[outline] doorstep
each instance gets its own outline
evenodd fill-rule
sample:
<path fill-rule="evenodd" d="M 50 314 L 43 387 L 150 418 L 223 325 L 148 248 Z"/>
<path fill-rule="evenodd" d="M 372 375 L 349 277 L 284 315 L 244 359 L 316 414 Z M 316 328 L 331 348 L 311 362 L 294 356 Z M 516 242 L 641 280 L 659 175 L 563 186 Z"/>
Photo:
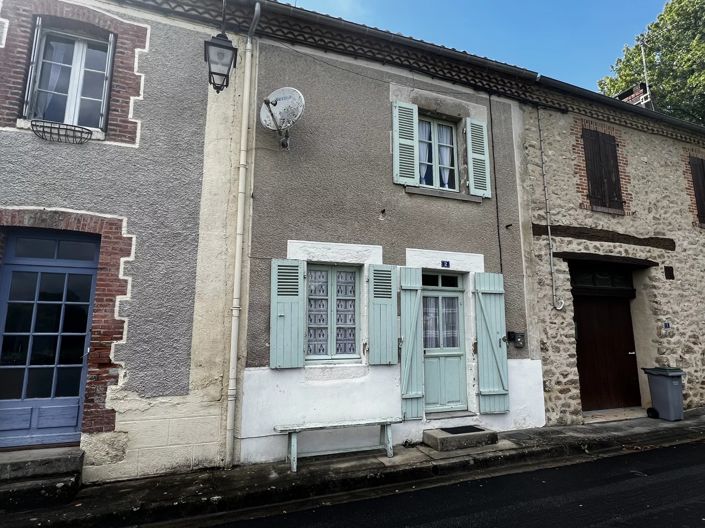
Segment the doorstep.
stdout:
<path fill-rule="evenodd" d="M 638 418 L 643 418 L 647 416 L 646 409 L 639 407 L 628 407 L 626 408 L 620 408 L 600 410 L 588 411 L 583 412 L 584 423 L 588 424 L 619 421 L 626 420 L 630 420 Z"/>
<path fill-rule="evenodd" d="M 477 416 L 477 414 L 473 412 L 465 410 L 459 411 L 451 411 L 439 412 L 427 413 L 425 416 L 426 420 L 430 421 L 448 419 L 454 418 L 471 417 Z"/>
<path fill-rule="evenodd" d="M 80 489 L 84 454 L 83 450 L 77 447 L 43 448 L 20 449 L 11 451 L 3 451 L 0 455 L 0 505 L 7 509 L 19 509 L 29 505 L 36 507 L 64 502 L 71 499 Z"/>

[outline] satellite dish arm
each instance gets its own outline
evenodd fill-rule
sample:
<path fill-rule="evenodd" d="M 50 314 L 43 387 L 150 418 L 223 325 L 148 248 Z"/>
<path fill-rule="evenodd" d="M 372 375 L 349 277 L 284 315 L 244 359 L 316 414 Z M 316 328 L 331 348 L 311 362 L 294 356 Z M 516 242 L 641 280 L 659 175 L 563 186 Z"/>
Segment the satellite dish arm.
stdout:
<path fill-rule="evenodd" d="M 278 122 L 276 117 L 271 108 L 271 106 L 276 106 L 276 102 L 275 100 L 272 104 L 268 98 L 264 100 L 264 104 L 265 104 L 276 127 L 278 133 L 281 137 L 282 133 L 281 128 Z"/>
<path fill-rule="evenodd" d="M 272 110 L 271 106 L 276 106 L 277 102 L 276 101 L 272 102 L 267 98 L 263 101 L 268 110 L 274 124 L 275 124 L 276 128 L 278 134 L 281 139 L 281 144 L 282 148 L 289 149 L 289 133 L 288 129 L 283 132 L 280 125 L 278 122 L 276 117 Z"/>

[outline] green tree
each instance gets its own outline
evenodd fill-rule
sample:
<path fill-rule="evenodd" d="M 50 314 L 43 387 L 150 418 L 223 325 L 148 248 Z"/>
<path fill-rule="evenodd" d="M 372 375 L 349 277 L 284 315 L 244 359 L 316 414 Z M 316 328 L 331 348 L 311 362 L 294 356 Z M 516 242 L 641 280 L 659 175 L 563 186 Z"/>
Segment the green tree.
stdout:
<path fill-rule="evenodd" d="M 647 27 L 646 31 L 636 37 L 635 44 L 624 48 L 622 57 L 617 59 L 611 69 L 614 74 L 597 81 L 602 94 L 614 96 L 644 80 L 640 43 L 644 46 L 649 83 L 653 102 L 657 111 L 705 126 L 705 0 L 670 0 L 655 21 Z"/>

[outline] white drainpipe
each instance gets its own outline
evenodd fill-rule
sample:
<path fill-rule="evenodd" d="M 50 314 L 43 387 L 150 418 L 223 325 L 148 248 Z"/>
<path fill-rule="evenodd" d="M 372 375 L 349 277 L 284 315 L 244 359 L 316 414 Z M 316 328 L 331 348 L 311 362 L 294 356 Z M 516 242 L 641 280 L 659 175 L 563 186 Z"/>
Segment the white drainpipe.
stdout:
<path fill-rule="evenodd" d="M 244 79 L 240 139 L 237 209 L 236 238 L 235 253 L 235 267 L 233 277 L 233 293 L 228 387 L 227 392 L 225 467 L 232 467 L 234 463 L 234 437 L 236 410 L 237 364 L 241 303 L 242 260 L 245 224 L 245 201 L 247 186 L 247 174 L 248 170 L 247 157 L 250 105 L 252 57 L 252 38 L 260 17 L 261 8 L 259 1 L 255 5 L 253 18 L 248 32 L 245 50 Z"/>

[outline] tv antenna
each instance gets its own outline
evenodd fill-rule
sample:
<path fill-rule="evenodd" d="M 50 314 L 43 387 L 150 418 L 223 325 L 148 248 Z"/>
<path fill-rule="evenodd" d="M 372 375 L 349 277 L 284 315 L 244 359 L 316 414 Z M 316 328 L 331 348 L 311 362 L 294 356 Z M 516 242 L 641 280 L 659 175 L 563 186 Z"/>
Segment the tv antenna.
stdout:
<path fill-rule="evenodd" d="M 278 133 L 281 147 L 285 149 L 289 149 L 289 141 L 290 137 L 289 130 L 303 114 L 305 106 L 304 98 L 300 91 L 291 87 L 283 87 L 272 92 L 264 101 L 260 111 L 260 120 L 263 126 Z"/>

